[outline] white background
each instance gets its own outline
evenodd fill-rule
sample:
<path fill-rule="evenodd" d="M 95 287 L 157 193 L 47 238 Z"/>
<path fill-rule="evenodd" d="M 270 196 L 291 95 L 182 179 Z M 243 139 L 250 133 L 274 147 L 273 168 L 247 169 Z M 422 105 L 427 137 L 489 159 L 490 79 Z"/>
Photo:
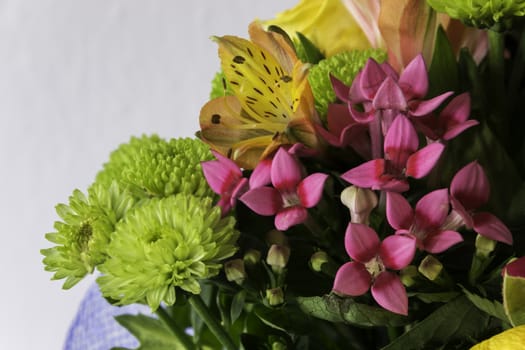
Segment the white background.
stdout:
<path fill-rule="evenodd" d="M 49 350 L 61 349 L 69 325 L 80 301 L 91 280 L 84 281 L 69 291 L 61 290 L 62 281 L 50 281 L 51 273 L 43 271 L 39 249 L 51 246 L 44 238 L 44 234 L 53 230 L 52 226 L 57 217 L 54 210 L 55 203 L 65 202 L 75 187 L 85 191 L 111 151 L 134 135 L 157 133 L 163 137 L 192 136 L 198 128 L 199 109 L 208 99 L 209 82 L 219 67 L 215 44 L 209 40 L 210 35 L 234 34 L 245 37 L 248 23 L 256 17 L 266 19 L 295 4 L 295 0 L 248 1 L 238 0 L 205 1 L 131 0 L 0 0 L 0 266 L 2 273 L 0 280 L 0 350 L 38 349 Z"/>

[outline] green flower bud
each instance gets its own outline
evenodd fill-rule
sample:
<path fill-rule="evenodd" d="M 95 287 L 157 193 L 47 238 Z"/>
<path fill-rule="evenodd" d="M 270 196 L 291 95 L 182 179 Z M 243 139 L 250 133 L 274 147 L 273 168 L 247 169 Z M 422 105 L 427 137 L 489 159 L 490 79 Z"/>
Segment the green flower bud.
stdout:
<path fill-rule="evenodd" d="M 234 282 L 240 285 L 243 283 L 247 276 L 244 266 L 244 261 L 241 259 L 234 259 L 229 261 L 224 264 L 224 268 L 227 280 L 231 282 Z"/>
<path fill-rule="evenodd" d="M 154 135 L 138 138 L 134 137 L 127 143 L 122 145 L 110 155 L 110 161 L 104 165 L 103 170 L 97 174 L 96 183 L 107 185 L 113 181 L 117 181 L 122 188 L 128 188 L 138 198 L 164 197 L 179 193 L 192 194 L 198 196 L 214 196 L 213 192 L 207 183 L 201 168 L 201 161 L 214 159 L 208 146 L 198 139 L 185 138 L 166 140 Z"/>
<path fill-rule="evenodd" d="M 525 298 L 522 297 L 525 290 L 525 257 L 520 257 L 522 258 L 515 259 L 506 265 L 503 271 L 503 303 L 505 312 L 509 320 L 514 327 L 522 325 L 525 325 Z"/>
<path fill-rule="evenodd" d="M 503 30 L 511 28 L 515 17 L 521 17 L 525 15 L 525 0 L 427 0 L 427 3 L 437 11 L 446 13 L 451 17 L 460 20 L 468 25 L 481 28 L 490 28 L 498 30 Z"/>
<path fill-rule="evenodd" d="M 369 225 L 369 216 L 373 209 L 377 206 L 378 202 L 376 194 L 371 190 L 354 186 L 350 186 L 343 190 L 340 197 L 343 204 L 350 209 L 351 222 L 354 223 Z"/>
<path fill-rule="evenodd" d="M 441 262 L 437 259 L 431 255 L 427 255 L 421 262 L 417 270 L 424 276 L 430 280 L 435 281 L 439 276 L 443 270 L 443 266 Z"/>
<path fill-rule="evenodd" d="M 271 266 L 273 271 L 277 273 L 281 273 L 286 266 L 288 262 L 290 254 L 290 247 L 274 244 L 270 248 L 268 252 L 266 260 L 267 264 Z"/>
<path fill-rule="evenodd" d="M 407 287 L 413 286 L 416 282 L 416 279 L 419 275 L 417 267 L 412 265 L 410 265 L 400 271 L 399 276 L 401 280 L 402 283 Z"/>
<path fill-rule="evenodd" d="M 243 258 L 245 264 L 249 266 L 251 266 L 255 265 L 259 263 L 261 259 L 261 252 L 257 250 L 253 249 L 249 249 L 245 254 Z"/>
<path fill-rule="evenodd" d="M 269 245 L 276 244 L 286 246 L 288 245 L 288 239 L 284 233 L 278 230 L 270 230 L 266 235 L 266 241 Z"/>
<path fill-rule="evenodd" d="M 62 221 L 56 221 L 54 225 L 56 232 L 46 234 L 46 239 L 57 246 L 40 250 L 44 257 L 45 270 L 55 272 L 53 279 L 66 279 L 63 285 L 63 289 L 69 289 L 79 282 L 86 274 L 92 273 L 95 267 L 104 262 L 107 257 L 106 249 L 117 224 L 134 204 L 132 197 L 128 192 L 120 190 L 118 185 L 114 182 L 107 189 L 101 185 L 95 185 L 88 189 L 87 197 L 80 190 L 75 190 L 69 198 L 69 204 L 57 204 L 56 210 Z"/>
<path fill-rule="evenodd" d="M 278 288 L 267 289 L 266 292 L 266 299 L 268 303 L 268 305 L 273 306 L 278 306 L 284 303 L 284 293 L 282 289 L 283 288 L 278 287 Z"/>
<path fill-rule="evenodd" d="M 384 61 L 387 56 L 385 52 L 381 50 L 370 49 L 368 50 L 353 50 L 340 53 L 322 60 L 316 65 L 312 66 L 309 72 L 308 79 L 311 86 L 314 97 L 316 109 L 322 117 L 326 116 L 329 104 L 336 102 L 336 96 L 330 80 L 330 74 L 340 80 L 347 85 L 350 85 L 357 74 L 364 66 L 366 62 L 370 57 L 380 62 Z"/>
<path fill-rule="evenodd" d="M 194 294 L 199 294 L 201 290 L 199 281 L 217 275 L 221 269 L 223 260 L 233 255 L 237 249 L 236 243 L 239 233 L 235 228 L 235 219 L 230 216 L 222 218 L 220 208 L 212 204 L 213 200 L 207 197 L 202 198 L 183 193 L 160 199 L 151 199 L 127 214 L 125 220 L 118 224 L 112 240 L 107 249 L 108 258 L 98 269 L 104 274 L 97 279 L 100 289 L 105 297 L 111 298 L 121 305 L 144 302 L 148 304 L 154 312 L 163 300 L 169 306 L 175 302 L 176 292 L 175 287 Z"/>
<path fill-rule="evenodd" d="M 328 254 L 326 252 L 322 251 L 317 251 L 311 256 L 310 261 L 310 265 L 313 270 L 317 272 L 321 272 L 322 270 L 322 266 L 329 262 Z"/>
<path fill-rule="evenodd" d="M 476 253 L 477 256 L 485 258 L 489 256 L 491 252 L 495 249 L 496 245 L 496 241 L 490 239 L 485 237 L 478 234 L 475 241 Z"/>

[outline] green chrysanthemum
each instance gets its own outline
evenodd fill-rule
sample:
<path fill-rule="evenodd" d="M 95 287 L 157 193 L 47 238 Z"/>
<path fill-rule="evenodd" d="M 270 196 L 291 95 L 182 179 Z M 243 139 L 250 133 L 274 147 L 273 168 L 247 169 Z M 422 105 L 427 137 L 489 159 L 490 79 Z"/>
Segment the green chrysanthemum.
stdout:
<path fill-rule="evenodd" d="M 373 58 L 380 63 L 386 59 L 386 53 L 381 50 L 371 50 L 361 51 L 348 51 L 330 57 L 321 61 L 316 65 L 311 68 L 308 78 L 311 86 L 315 101 L 315 107 L 321 116 L 326 116 L 328 105 L 336 101 L 336 96 L 334 92 L 329 78 L 331 74 L 349 86 L 357 74 L 369 58 Z"/>
<path fill-rule="evenodd" d="M 222 265 L 220 261 L 233 255 L 236 250 L 236 243 L 239 233 L 235 229 L 235 219 L 231 217 L 221 218 L 220 208 L 212 205 L 212 199 L 197 197 L 186 194 L 180 194 L 170 197 L 150 200 L 127 215 L 126 219 L 117 225 L 116 231 L 108 248 L 108 253 L 111 258 L 98 268 L 104 274 L 97 280 L 103 294 L 123 305 L 139 302 L 145 302 L 155 311 L 163 300 L 168 305 L 175 303 L 176 287 L 194 294 L 200 293 L 199 280 L 209 278 L 218 274 Z"/>
<path fill-rule="evenodd" d="M 468 25 L 481 28 L 493 28 L 499 30 L 510 28 L 515 17 L 521 17 L 525 15 L 525 0 L 427 0 L 428 4 L 437 11 L 447 13 L 450 17 L 461 20 Z"/>
<path fill-rule="evenodd" d="M 223 72 L 219 71 L 220 72 L 217 72 L 212 81 L 212 88 L 210 94 L 210 99 L 213 99 L 224 96 L 233 95 L 233 93 L 227 83 L 227 81 Z"/>
<path fill-rule="evenodd" d="M 171 139 L 167 141 L 153 134 L 153 136 L 132 137 L 129 143 L 123 144 L 111 154 L 109 162 L 104 165 L 104 169 L 97 175 L 96 183 L 107 185 L 113 181 L 117 181 L 122 188 L 126 188 L 139 198 L 163 197 L 179 193 L 193 194 L 197 196 L 213 196 L 213 192 L 208 185 L 202 172 L 200 162 L 213 159 L 209 147 L 199 140 L 188 138 Z"/>
<path fill-rule="evenodd" d="M 88 273 L 92 273 L 94 268 L 106 259 L 106 249 L 116 224 L 135 203 L 129 193 L 120 191 L 115 182 L 107 189 L 100 185 L 93 186 L 88 191 L 88 196 L 84 195 L 80 190 L 75 190 L 69 200 L 69 205 L 61 204 L 56 205 L 57 213 L 63 221 L 56 221 L 54 226 L 57 232 L 47 234 L 46 239 L 58 245 L 41 251 L 44 257 L 45 270 L 55 272 L 53 279 L 66 279 L 62 288 L 68 289 L 75 285 Z"/>

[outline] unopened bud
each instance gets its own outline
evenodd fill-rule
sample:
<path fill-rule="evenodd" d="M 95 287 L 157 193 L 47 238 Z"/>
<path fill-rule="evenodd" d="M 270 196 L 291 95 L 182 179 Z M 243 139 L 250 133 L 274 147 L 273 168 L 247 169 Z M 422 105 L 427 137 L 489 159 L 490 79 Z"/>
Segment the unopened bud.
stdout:
<path fill-rule="evenodd" d="M 271 350 L 286 350 L 287 348 L 286 344 L 284 342 L 280 341 L 274 341 L 271 346 Z"/>
<path fill-rule="evenodd" d="M 271 266 L 273 271 L 279 273 L 285 268 L 288 262 L 290 254 L 290 249 L 289 247 L 276 244 L 273 244 L 270 248 L 268 252 L 267 258 L 266 260 L 267 264 Z"/>
<path fill-rule="evenodd" d="M 251 266 L 255 265 L 259 263 L 261 258 L 261 254 L 260 251 L 253 249 L 249 249 L 245 254 L 243 258 L 245 264 L 249 266 Z"/>
<path fill-rule="evenodd" d="M 278 230 L 270 230 L 266 235 L 266 240 L 269 245 L 277 244 L 278 245 L 287 246 L 288 244 L 288 239 L 284 233 Z"/>
<path fill-rule="evenodd" d="M 431 255 L 427 255 L 421 262 L 417 270 L 424 276 L 430 280 L 435 281 L 441 273 L 443 269 L 443 266 L 440 261 Z"/>
<path fill-rule="evenodd" d="M 278 288 L 267 289 L 266 292 L 266 299 L 269 305 L 272 306 L 276 306 L 280 305 L 284 303 L 284 293 L 282 289 L 283 288 L 278 287 Z"/>
<path fill-rule="evenodd" d="M 244 263 L 242 259 L 234 259 L 229 261 L 225 262 L 224 266 L 226 277 L 228 281 L 237 283 L 237 284 L 241 285 L 247 276 L 246 271 L 245 273 Z"/>
<path fill-rule="evenodd" d="M 327 253 L 323 251 L 317 251 L 311 256 L 310 261 L 310 265 L 313 270 L 317 272 L 321 272 L 322 270 L 322 266 L 330 261 L 329 260 Z"/>
<path fill-rule="evenodd" d="M 479 257 L 488 257 L 493 250 L 495 249 L 496 245 L 496 241 L 490 239 L 482 236 L 478 234 L 475 241 L 476 253 Z"/>
<path fill-rule="evenodd" d="M 371 190 L 354 186 L 350 186 L 343 190 L 340 196 L 342 203 L 350 209 L 351 223 L 358 223 L 368 225 L 369 223 L 369 216 L 373 209 L 377 206 L 378 202 L 376 194 Z"/>
<path fill-rule="evenodd" d="M 417 267 L 413 265 L 410 265 L 400 271 L 399 276 L 401 280 L 402 283 L 407 287 L 409 287 L 415 284 L 417 276 L 419 275 Z"/>

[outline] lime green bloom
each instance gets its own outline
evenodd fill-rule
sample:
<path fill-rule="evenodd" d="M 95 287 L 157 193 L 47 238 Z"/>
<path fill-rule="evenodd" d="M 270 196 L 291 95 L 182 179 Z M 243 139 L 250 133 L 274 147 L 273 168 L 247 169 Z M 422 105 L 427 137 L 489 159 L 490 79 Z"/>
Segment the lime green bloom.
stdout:
<path fill-rule="evenodd" d="M 221 261 L 233 255 L 237 249 L 236 242 L 239 234 L 235 227 L 235 219 L 230 216 L 222 218 L 220 208 L 212 205 L 212 199 L 185 194 L 176 195 L 160 199 L 155 198 L 146 202 L 127 215 L 124 221 L 118 224 L 112 240 L 107 250 L 110 257 L 98 269 L 104 274 L 97 281 L 104 296 L 114 299 L 117 303 L 122 305 L 140 302 L 146 303 L 155 311 L 163 300 L 168 305 L 174 304 L 176 297 L 176 287 L 193 294 L 199 294 L 201 290 L 199 280 L 206 279 L 217 275 L 222 268 Z"/>
<path fill-rule="evenodd" d="M 227 83 L 227 81 L 223 72 L 219 70 L 215 75 L 212 81 L 212 88 L 210 94 L 210 100 L 221 97 L 233 95 L 233 93 Z"/>
<path fill-rule="evenodd" d="M 130 194 L 119 190 L 118 184 L 114 183 L 107 189 L 100 185 L 93 186 L 88 191 L 88 196 L 84 195 L 81 191 L 75 190 L 69 200 L 69 205 L 59 203 L 56 207 L 57 213 L 63 221 L 56 221 L 54 225 L 56 232 L 46 234 L 46 239 L 57 245 L 53 247 L 40 250 L 44 257 L 45 270 L 55 272 L 53 279 L 66 279 L 62 288 L 69 289 L 77 283 L 88 273 L 92 273 L 95 267 L 103 262 L 107 258 L 106 249 L 117 222 L 122 219 L 126 212 L 133 206 L 134 202 Z"/>
<path fill-rule="evenodd" d="M 447 13 L 450 17 L 458 19 L 471 26 L 482 28 L 486 28 L 495 27 L 495 29 L 505 29 L 511 27 L 514 17 L 520 17 L 525 15 L 525 0 L 427 0 L 428 4 L 437 11 Z"/>
<path fill-rule="evenodd" d="M 278 14 L 275 19 L 263 22 L 265 26 L 275 25 L 286 31 L 292 38 L 295 42 L 296 31 L 304 35 L 318 47 L 326 57 L 345 51 L 356 49 L 365 49 L 370 48 L 370 43 L 359 26 L 340 0 L 301 0 L 295 7 Z"/>
<path fill-rule="evenodd" d="M 357 50 L 343 52 L 320 61 L 319 63 L 311 68 L 308 77 L 309 82 L 311 86 L 314 97 L 316 109 L 321 116 L 326 116 L 328 105 L 336 101 L 336 96 L 333 90 L 330 79 L 330 74 L 349 86 L 358 72 L 363 68 L 367 60 L 371 57 L 380 62 L 384 61 L 387 57 L 386 52 L 379 50 L 370 49 L 361 51 Z"/>
<path fill-rule="evenodd" d="M 209 147 L 199 140 L 187 138 L 172 139 L 167 141 L 157 136 L 151 136 L 133 137 L 128 143 L 120 145 L 110 156 L 109 162 L 105 164 L 103 170 L 97 175 L 96 183 L 106 185 L 116 180 L 122 188 L 127 188 L 138 198 L 163 197 L 178 193 L 186 193 L 201 196 L 214 196 L 208 185 L 201 170 L 200 162 L 213 159 Z"/>
<path fill-rule="evenodd" d="M 525 325 L 521 326 L 512 328 L 496 335 L 474 346 L 470 350 L 522 350 L 525 338 Z"/>

